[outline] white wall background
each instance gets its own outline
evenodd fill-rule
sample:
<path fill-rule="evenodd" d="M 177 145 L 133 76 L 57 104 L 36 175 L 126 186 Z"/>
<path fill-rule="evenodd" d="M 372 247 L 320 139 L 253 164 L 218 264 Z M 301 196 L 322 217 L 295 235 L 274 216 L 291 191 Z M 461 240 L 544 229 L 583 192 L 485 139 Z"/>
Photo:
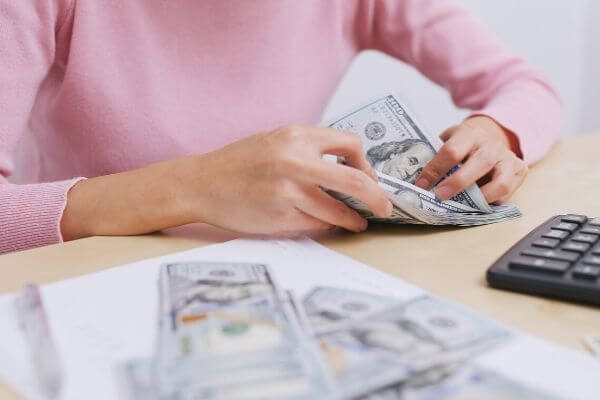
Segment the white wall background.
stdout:
<path fill-rule="evenodd" d="M 546 73 L 561 95 L 567 112 L 563 133 L 564 137 L 600 130 L 600 24 L 600 0 L 504 0 L 500 1 L 478 0 L 459 0 L 485 23 L 494 34 L 513 50 L 523 56 L 532 65 Z M 380 53 L 369 51 L 360 55 L 352 65 L 324 114 L 324 119 L 327 120 L 363 101 L 389 90 L 401 92 L 426 125 L 434 132 L 439 132 L 463 119 L 466 111 L 456 109 L 445 90 L 431 83 L 412 68 Z"/>

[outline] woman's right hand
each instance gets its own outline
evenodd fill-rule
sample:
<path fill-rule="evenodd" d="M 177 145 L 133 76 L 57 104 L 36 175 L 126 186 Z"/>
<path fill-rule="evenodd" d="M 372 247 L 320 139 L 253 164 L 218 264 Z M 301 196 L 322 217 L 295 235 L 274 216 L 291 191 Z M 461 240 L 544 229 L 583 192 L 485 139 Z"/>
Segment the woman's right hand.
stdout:
<path fill-rule="evenodd" d="M 62 222 L 63 235 L 66 240 L 93 235 L 139 234 L 193 222 L 202 222 L 239 232 L 265 234 L 292 234 L 327 229 L 337 226 L 353 231 L 366 230 L 367 222 L 353 210 L 324 191 L 328 189 L 348 194 L 362 201 L 380 218 L 391 215 L 392 206 L 382 188 L 378 186 L 375 175 L 364 155 L 359 137 L 354 134 L 326 128 L 306 126 L 280 128 L 271 132 L 254 135 L 207 154 L 186 157 L 128 172 L 81 181 L 71 189 Z M 336 164 L 322 159 L 323 154 L 343 156 L 347 165 Z"/>

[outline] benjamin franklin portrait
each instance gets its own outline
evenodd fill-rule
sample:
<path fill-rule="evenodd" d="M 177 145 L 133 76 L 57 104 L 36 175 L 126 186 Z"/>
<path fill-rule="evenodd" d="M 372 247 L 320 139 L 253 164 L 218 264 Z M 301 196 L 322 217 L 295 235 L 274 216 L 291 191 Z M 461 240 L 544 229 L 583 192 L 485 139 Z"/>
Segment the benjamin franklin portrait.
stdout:
<path fill-rule="evenodd" d="M 434 157 L 435 153 L 428 143 L 418 139 L 407 139 L 402 141 L 395 141 L 387 142 L 371 147 L 367 152 L 367 158 L 371 165 L 377 170 L 385 174 L 407 182 L 414 183 L 416 178 L 428 162 Z"/>

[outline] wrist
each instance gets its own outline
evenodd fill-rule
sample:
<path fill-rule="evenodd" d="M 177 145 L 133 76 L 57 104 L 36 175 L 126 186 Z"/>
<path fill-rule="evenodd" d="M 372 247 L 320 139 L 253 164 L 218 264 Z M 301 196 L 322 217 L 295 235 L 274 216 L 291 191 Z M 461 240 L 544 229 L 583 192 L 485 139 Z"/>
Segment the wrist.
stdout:
<path fill-rule="evenodd" d="M 180 225 L 197 222 L 205 222 L 205 214 L 209 206 L 208 194 L 210 186 L 210 180 L 205 179 L 205 176 L 210 174 L 203 168 L 198 168 L 198 165 L 203 165 L 203 155 L 194 155 L 167 162 L 157 165 L 159 172 L 165 182 L 164 197 L 157 202 L 164 204 L 166 212 L 170 217 L 169 218 L 175 225 Z"/>
<path fill-rule="evenodd" d="M 204 223 L 215 224 L 215 218 L 223 207 L 223 199 L 220 195 L 222 182 L 221 177 L 226 170 L 231 167 L 231 163 L 217 151 L 204 154 L 185 157 L 174 161 L 169 167 L 172 192 L 174 196 L 171 202 L 178 215 L 188 223 Z"/>
<path fill-rule="evenodd" d="M 81 197 L 81 191 L 85 192 L 86 189 L 81 187 L 86 185 L 87 179 L 76 183 L 70 188 L 67 194 L 67 200 L 60 223 L 60 228 L 63 240 L 68 241 L 82 238 L 90 236 L 86 227 L 87 223 L 87 219 L 82 211 L 84 211 L 80 205 L 83 204 Z"/>
<path fill-rule="evenodd" d="M 99 235 L 131 235 L 147 233 L 191 222 L 188 214 L 182 211 L 179 197 L 180 189 L 178 179 L 173 179 L 169 161 L 148 166 L 137 170 L 92 178 L 78 183 L 71 188 L 61 222 L 61 229 L 64 241 Z"/>

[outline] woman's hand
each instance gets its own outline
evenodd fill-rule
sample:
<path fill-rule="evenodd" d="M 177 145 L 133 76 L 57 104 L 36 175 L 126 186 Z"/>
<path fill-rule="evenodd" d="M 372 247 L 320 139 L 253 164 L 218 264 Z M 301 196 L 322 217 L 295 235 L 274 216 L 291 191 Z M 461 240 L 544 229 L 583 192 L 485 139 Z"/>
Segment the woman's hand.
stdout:
<path fill-rule="evenodd" d="M 512 133 L 506 131 L 493 120 L 484 116 L 476 116 L 465 120 L 462 124 L 449 128 L 440 136 L 445 142 L 436 155 L 426 166 L 417 178 L 415 184 L 424 189 L 429 190 L 435 185 L 455 166 L 460 163 L 464 163 L 458 170 L 438 184 L 435 190 L 436 196 L 442 200 L 450 199 L 474 183 L 480 180 L 483 185 L 481 189 L 487 201 L 491 203 L 505 201 L 521 185 L 528 171 L 527 165 L 514 152 L 519 150 Z"/>
<path fill-rule="evenodd" d="M 363 153 L 360 138 L 356 135 L 327 128 L 309 127 L 286 127 L 269 133 L 256 135 L 234 143 L 215 152 L 200 156 L 195 164 L 195 172 L 189 177 L 191 186 L 188 192 L 190 204 L 201 202 L 201 206 L 197 207 L 196 219 L 218 226 L 237 231 L 257 233 L 287 233 L 327 229 L 337 225 L 353 231 L 366 230 L 367 222 L 354 211 L 322 190 L 326 188 L 351 195 L 361 200 L 378 216 L 390 216 L 391 205 L 384 191 L 377 185 L 375 176 Z M 322 159 L 323 154 L 333 154 L 345 157 L 347 165 L 336 164 Z"/>
<path fill-rule="evenodd" d="M 62 222 L 62 229 L 65 240 L 92 235 L 138 234 L 194 222 L 203 222 L 239 232 L 266 234 L 290 234 L 327 229 L 338 226 L 354 231 L 366 230 L 367 222 L 353 210 L 329 195 L 322 189 L 330 189 L 350 195 L 362 201 L 380 218 L 391 215 L 392 206 L 382 188 L 378 186 L 375 175 L 364 155 L 359 136 L 327 128 L 309 127 L 285 127 L 272 132 L 254 135 L 207 154 L 187 157 L 128 172 L 81 181 L 71 189 Z M 322 160 L 323 153 L 344 156 L 347 166 Z"/>

